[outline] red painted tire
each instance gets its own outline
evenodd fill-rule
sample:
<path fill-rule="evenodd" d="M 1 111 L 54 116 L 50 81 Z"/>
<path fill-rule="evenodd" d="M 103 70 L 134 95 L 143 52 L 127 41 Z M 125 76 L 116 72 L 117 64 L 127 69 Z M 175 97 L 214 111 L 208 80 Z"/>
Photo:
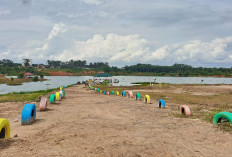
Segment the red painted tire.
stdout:
<path fill-rule="evenodd" d="M 132 91 L 128 91 L 128 98 L 133 98 L 133 92 Z"/>
<path fill-rule="evenodd" d="M 42 98 L 41 99 L 39 108 L 41 112 L 42 111 L 46 110 L 48 102 L 48 99 L 44 97 Z"/>
<path fill-rule="evenodd" d="M 187 105 L 183 105 L 181 106 L 180 107 L 180 113 L 185 115 L 186 116 L 191 116 L 191 112 L 189 107 Z"/>

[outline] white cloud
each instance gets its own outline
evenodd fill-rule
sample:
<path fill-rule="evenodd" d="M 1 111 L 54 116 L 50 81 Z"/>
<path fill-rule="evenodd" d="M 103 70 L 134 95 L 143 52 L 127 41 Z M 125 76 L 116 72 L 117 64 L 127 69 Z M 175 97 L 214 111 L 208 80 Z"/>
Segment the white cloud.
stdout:
<path fill-rule="evenodd" d="M 203 42 L 199 40 L 196 40 L 183 43 L 179 43 L 161 46 L 160 48 L 155 49 L 156 46 L 153 41 L 149 41 L 140 37 L 138 34 L 126 35 L 122 36 L 117 34 L 111 33 L 105 36 L 101 35 L 95 35 L 90 39 L 83 41 L 78 40 L 78 34 L 72 38 L 69 37 L 70 33 L 68 27 L 61 23 L 57 23 L 53 27 L 44 41 L 32 41 L 25 43 L 24 47 L 20 49 L 16 49 L 17 46 L 14 46 L 15 49 L 10 49 L 1 53 L 3 57 L 8 56 L 13 56 L 14 52 L 17 51 L 21 53 L 16 57 L 21 59 L 26 58 L 31 58 L 35 62 L 46 62 L 46 60 L 51 59 L 65 61 L 73 59 L 76 60 L 86 60 L 89 62 L 95 62 L 97 61 L 108 62 L 112 65 L 124 66 L 139 63 L 143 63 L 165 65 L 171 65 L 175 63 L 181 63 L 193 65 L 216 65 L 220 66 L 222 64 L 231 65 L 232 59 L 232 36 L 223 38 L 217 38 L 208 42 Z"/>
<path fill-rule="evenodd" d="M 102 3 L 100 0 L 83 0 L 81 1 L 87 4 L 91 4 L 92 5 L 93 4 L 98 5 Z"/>
<path fill-rule="evenodd" d="M 60 24 L 56 24 L 54 25 L 52 30 L 49 34 L 47 40 L 51 40 L 58 35 L 58 34 L 63 33 L 66 31 L 65 26 L 63 23 L 58 23 Z"/>
<path fill-rule="evenodd" d="M 0 10 L 0 15 L 4 15 L 11 14 L 11 11 L 9 10 Z"/>

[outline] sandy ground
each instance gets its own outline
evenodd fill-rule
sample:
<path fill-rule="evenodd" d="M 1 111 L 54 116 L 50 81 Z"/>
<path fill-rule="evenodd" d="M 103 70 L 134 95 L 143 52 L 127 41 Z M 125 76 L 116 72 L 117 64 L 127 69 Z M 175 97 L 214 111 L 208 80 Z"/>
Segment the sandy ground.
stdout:
<path fill-rule="evenodd" d="M 110 96 L 97 93 L 82 86 L 78 86 L 66 89 L 66 99 L 54 104 L 49 104 L 47 111 L 42 112 L 37 111 L 37 121 L 31 125 L 21 126 L 20 115 L 23 106 L 22 103 L 0 103 L 0 117 L 5 117 L 9 119 L 11 126 L 11 140 L 0 140 L 0 156 L 15 156 L 19 157 L 36 156 L 44 157 L 49 156 L 78 156 L 82 157 L 91 156 L 96 156 L 100 157 L 109 156 L 127 156 L 131 157 L 148 156 L 206 156 L 210 157 L 215 156 L 220 156 L 229 157 L 232 153 L 232 135 L 221 131 L 210 123 L 195 119 L 177 118 L 172 116 L 170 108 L 161 109 L 157 108 L 157 102 L 153 101 L 152 104 L 145 104 L 141 101 L 136 101 L 132 99 L 119 96 Z M 13 136 L 17 134 L 18 138 Z"/>

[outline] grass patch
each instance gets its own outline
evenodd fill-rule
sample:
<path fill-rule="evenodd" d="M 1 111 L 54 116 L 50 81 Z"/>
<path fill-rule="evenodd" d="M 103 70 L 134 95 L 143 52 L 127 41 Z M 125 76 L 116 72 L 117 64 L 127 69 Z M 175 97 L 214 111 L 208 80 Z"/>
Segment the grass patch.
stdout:
<path fill-rule="evenodd" d="M 15 92 L 11 94 L 10 93 L 8 94 L 0 95 L 0 103 L 5 102 L 11 102 L 32 101 L 38 101 L 40 100 L 40 96 L 45 95 L 53 91 L 58 89 L 59 88 L 55 88 L 53 89 L 44 90 L 29 92 L 21 92 L 17 93 Z"/>

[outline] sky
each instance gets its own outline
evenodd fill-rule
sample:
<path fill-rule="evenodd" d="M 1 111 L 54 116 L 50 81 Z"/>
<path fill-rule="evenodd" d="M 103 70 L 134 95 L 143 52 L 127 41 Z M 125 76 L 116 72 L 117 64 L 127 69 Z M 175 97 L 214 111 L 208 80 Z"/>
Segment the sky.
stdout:
<path fill-rule="evenodd" d="M 47 60 L 59 60 L 63 61 L 76 60 L 86 60 L 87 63 L 94 62 L 108 62 L 110 66 L 115 66 L 122 67 L 126 65 L 131 65 L 139 63 L 157 65 L 172 65 L 176 63 L 191 65 L 195 67 L 232 67 L 232 9 L 231 0 L 0 0 L 0 59 L 10 59 L 16 62 L 21 63 L 24 58 L 32 59 L 32 63 L 41 63 L 45 64 Z"/>

